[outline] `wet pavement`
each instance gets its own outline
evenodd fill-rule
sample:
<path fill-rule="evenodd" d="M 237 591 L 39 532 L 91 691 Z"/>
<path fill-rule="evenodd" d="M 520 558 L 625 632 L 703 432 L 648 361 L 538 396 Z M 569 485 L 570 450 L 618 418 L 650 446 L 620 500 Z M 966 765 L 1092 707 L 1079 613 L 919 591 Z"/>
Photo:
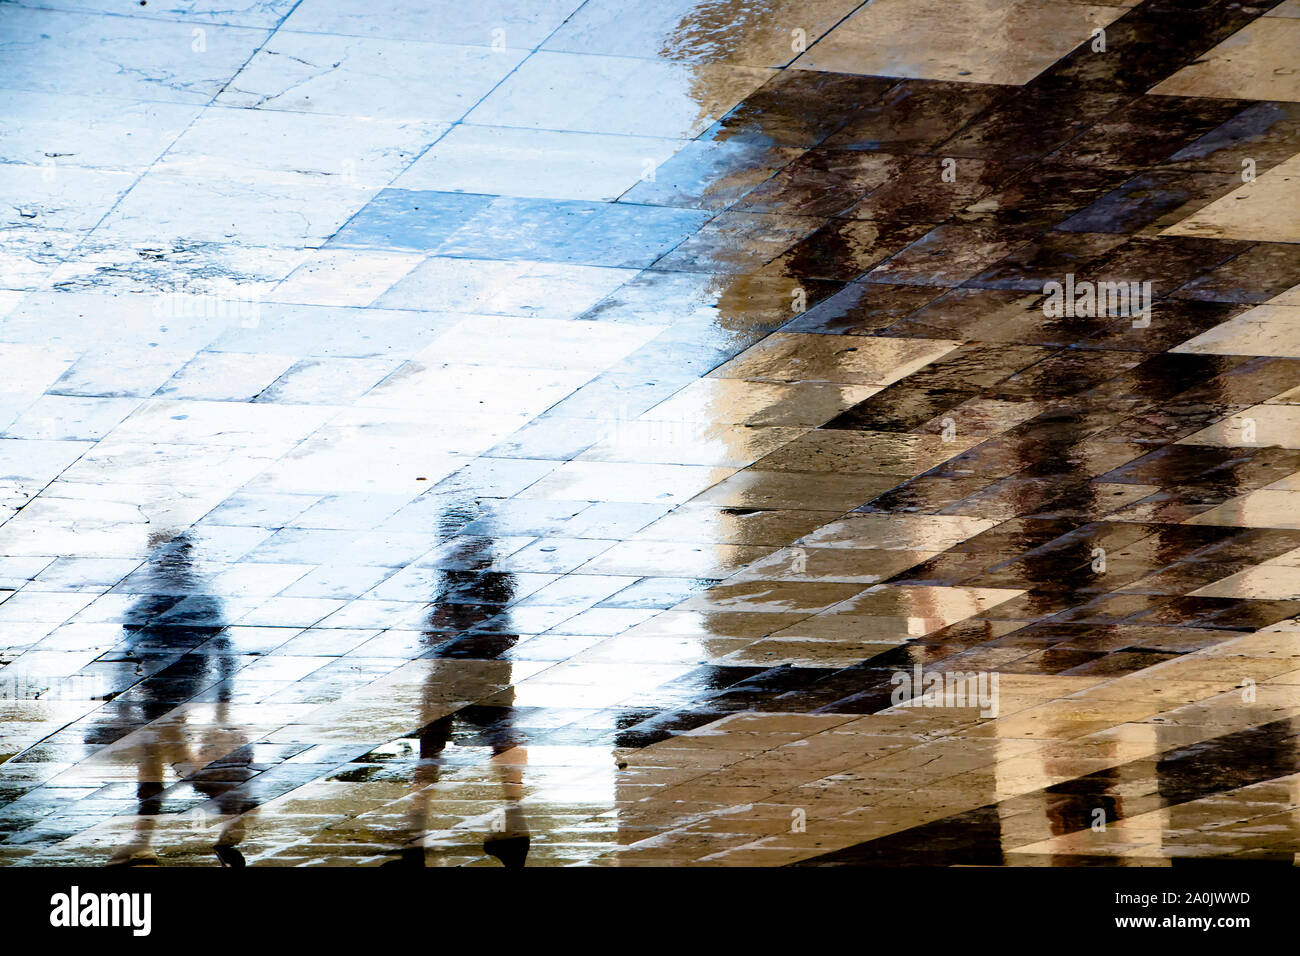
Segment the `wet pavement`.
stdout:
<path fill-rule="evenodd" d="M 1300 261 L 1300 5 L 1154 0 L 817 0 L 805 3 L 596 0 L 393 2 L 383 16 L 334 0 L 0 2 L 0 863 L 24 865 L 776 865 L 893 864 L 1164 865 L 1186 856 L 1291 861 L 1300 851 Z"/>

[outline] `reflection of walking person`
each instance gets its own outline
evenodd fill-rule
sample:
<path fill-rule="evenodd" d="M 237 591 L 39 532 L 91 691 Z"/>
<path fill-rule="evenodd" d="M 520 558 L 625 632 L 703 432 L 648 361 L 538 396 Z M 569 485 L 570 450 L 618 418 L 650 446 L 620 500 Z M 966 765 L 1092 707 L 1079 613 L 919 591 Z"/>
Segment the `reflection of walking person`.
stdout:
<path fill-rule="evenodd" d="M 251 759 L 245 739 L 232 739 L 228 715 L 234 659 L 223 635 L 222 604 L 216 596 L 206 593 L 194 567 L 193 543 L 188 535 L 151 535 L 141 594 L 130 609 L 124 627 L 127 659 L 134 660 L 140 674 L 152 657 L 170 661 L 165 668 L 145 678 L 105 706 L 124 724 L 134 725 L 131 751 L 137 766 L 137 816 L 128 842 L 113 853 L 108 865 L 158 865 L 153 836 L 157 817 L 164 809 L 168 770 L 177 774 L 211 802 L 220 817 L 230 819 L 219 831 L 214 851 L 221 866 L 244 866 L 244 858 L 238 847 L 245 828 L 240 814 L 251 808 L 235 793 Z M 193 741 L 184 719 L 169 719 L 173 710 L 215 685 L 216 702 L 215 726 L 223 728 L 219 739 Z M 193 820 L 205 824 L 208 814 L 199 807 Z M 205 752 L 217 751 L 215 761 L 208 761 Z"/>
<path fill-rule="evenodd" d="M 514 773 L 502 772 L 503 783 L 509 803 L 494 815 L 491 835 L 484 840 L 484 851 L 497 859 L 507 868 L 518 868 L 524 865 L 531 843 L 528 827 L 519 800 L 521 799 L 523 766 L 521 761 Z M 523 754 L 522 748 L 513 748 L 511 752 Z"/>
<path fill-rule="evenodd" d="M 424 684 L 419 741 L 419 760 L 413 781 L 416 787 L 409 823 L 412 839 L 387 865 L 424 866 L 431 803 L 446 745 L 456 739 L 491 746 L 493 771 L 501 785 L 504 802 L 492 815 L 482 849 L 507 867 L 523 867 L 532 842 L 522 806 L 524 768 L 528 759 L 522 737 L 514 726 L 512 664 L 505 656 L 518 640 L 505 614 L 516 590 L 511 574 L 488 570 L 496 559 L 491 539 L 480 537 L 455 537 L 467 514 L 477 514 L 477 504 L 472 500 L 451 502 L 443 512 L 441 538 L 455 541 L 442 563 L 423 639 L 434 647 Z M 447 678 L 463 680 L 462 667 L 482 690 L 479 699 L 491 697 L 491 704 L 471 705 L 447 714 Z"/>

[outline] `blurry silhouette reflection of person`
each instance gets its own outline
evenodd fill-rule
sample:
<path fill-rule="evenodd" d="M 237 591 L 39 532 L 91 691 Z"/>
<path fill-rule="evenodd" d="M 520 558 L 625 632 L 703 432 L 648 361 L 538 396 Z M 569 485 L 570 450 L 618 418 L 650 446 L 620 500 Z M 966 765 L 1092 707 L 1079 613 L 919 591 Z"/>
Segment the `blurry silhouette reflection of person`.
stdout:
<path fill-rule="evenodd" d="M 195 569 L 194 545 L 189 535 L 151 534 L 144 578 L 145 589 L 131 607 L 125 630 L 127 653 L 141 667 L 150 656 L 176 658 L 159 672 L 149 676 L 106 706 L 117 721 L 141 728 L 151 724 L 135 747 L 137 771 L 137 817 L 129 842 L 114 852 L 108 865 L 156 865 L 158 860 L 151 844 L 157 816 L 162 812 L 168 767 L 189 780 L 194 790 L 214 801 L 217 814 L 231 818 L 220 828 L 213 850 L 222 866 L 243 867 L 246 861 L 238 848 L 245 832 L 241 814 L 252 808 L 246 798 L 234 795 L 243 769 L 252 761 L 245 740 L 231 739 L 227 731 L 235 663 L 224 630 L 222 602 L 207 591 Z M 219 759 L 209 765 L 204 759 L 202 741 L 196 754 L 182 720 L 163 718 L 213 685 L 216 697 L 215 723 L 223 732 L 211 743 L 222 751 Z M 203 645 L 202 653 L 190 653 Z"/>
<path fill-rule="evenodd" d="M 489 570 L 496 557 L 491 538 L 457 534 L 462 527 L 480 514 L 473 500 L 450 503 L 440 517 L 439 537 L 449 543 L 422 638 L 434 648 L 431 661 L 474 661 L 472 673 L 490 697 L 490 703 L 470 706 L 445 714 L 447 666 L 432 665 L 425 681 L 414 798 L 409 820 L 412 841 L 385 865 L 424 866 L 428 815 L 445 748 L 458 731 L 489 744 L 505 803 L 493 815 L 482 849 L 509 868 L 523 867 L 532 841 L 521 803 L 527 754 L 513 718 L 512 663 L 505 656 L 517 641 L 506 613 L 516 590 L 512 574 Z"/>

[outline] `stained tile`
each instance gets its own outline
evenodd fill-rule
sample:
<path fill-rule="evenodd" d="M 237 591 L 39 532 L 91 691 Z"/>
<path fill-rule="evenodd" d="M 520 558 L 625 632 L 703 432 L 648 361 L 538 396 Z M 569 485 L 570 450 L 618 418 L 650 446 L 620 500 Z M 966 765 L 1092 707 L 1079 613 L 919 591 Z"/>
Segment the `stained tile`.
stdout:
<path fill-rule="evenodd" d="M 793 65 L 797 68 L 945 80 L 969 78 L 969 82 L 1024 84 L 1064 54 L 1088 40 L 1091 29 L 1104 26 L 1123 12 L 1120 8 L 1069 2 L 1015 3 L 1008 6 L 980 2 L 961 8 L 959 16 L 950 5 L 939 3 L 908 4 L 895 0 L 884 4 L 876 2 L 855 12 Z"/>
<path fill-rule="evenodd" d="M 1245 184 L 1165 230 L 1167 235 L 1198 236 L 1232 239 L 1250 239 L 1273 242 L 1298 242 L 1300 238 L 1287 211 L 1295 207 L 1300 189 L 1300 158 L 1293 158 L 1261 175 L 1256 181 Z"/>
<path fill-rule="evenodd" d="M 404 120 L 457 121 L 485 94 L 521 63 L 524 54 L 517 50 L 412 41 L 408 35 L 400 39 L 374 38 L 337 34 L 279 31 L 239 69 L 215 99 L 218 104 L 244 108 L 344 115 L 363 115 Z"/>
<path fill-rule="evenodd" d="M 6 73 L 5 87 L 59 93 L 104 95 L 151 101 L 203 105 L 220 92 L 245 62 L 268 37 L 266 28 L 211 26 L 212 55 L 194 56 L 192 28 L 183 23 L 131 18 L 111 20 L 88 13 L 17 8 L 7 13 L 5 45 L 24 52 Z M 87 48 L 99 51 L 97 56 L 84 55 Z"/>
<path fill-rule="evenodd" d="M 1262 18 L 1247 25 L 1213 48 L 1197 62 L 1189 65 L 1154 87 L 1151 92 L 1160 94 L 1220 97 L 1225 96 L 1247 99 L 1300 101 L 1300 86 L 1288 66 L 1289 54 L 1300 37 L 1300 28 L 1289 18 Z"/>
<path fill-rule="evenodd" d="M 883 385 L 920 368 L 949 352 L 956 343 L 942 340 L 908 342 L 885 339 L 876 339 L 862 345 L 836 337 L 776 333 L 748 354 L 716 370 L 712 377 L 777 381 L 817 381 L 859 385 Z"/>

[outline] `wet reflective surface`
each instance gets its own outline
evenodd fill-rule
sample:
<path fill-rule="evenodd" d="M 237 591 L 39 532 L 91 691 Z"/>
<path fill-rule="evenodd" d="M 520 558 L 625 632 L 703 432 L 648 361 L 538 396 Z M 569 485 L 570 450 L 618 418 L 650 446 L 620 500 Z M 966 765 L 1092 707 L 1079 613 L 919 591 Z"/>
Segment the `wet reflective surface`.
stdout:
<path fill-rule="evenodd" d="M 1053 0 L 734 2 L 397 2 L 381 17 L 332 0 L 41 4 L 0 4 L 0 865 L 1165 865 L 1188 856 L 1292 861 L 1300 849 L 1300 145 L 1297 5 Z M 1045 285 L 1150 282 L 1141 310 L 1050 312 Z M 971 696 L 926 695 L 968 675 Z"/>

